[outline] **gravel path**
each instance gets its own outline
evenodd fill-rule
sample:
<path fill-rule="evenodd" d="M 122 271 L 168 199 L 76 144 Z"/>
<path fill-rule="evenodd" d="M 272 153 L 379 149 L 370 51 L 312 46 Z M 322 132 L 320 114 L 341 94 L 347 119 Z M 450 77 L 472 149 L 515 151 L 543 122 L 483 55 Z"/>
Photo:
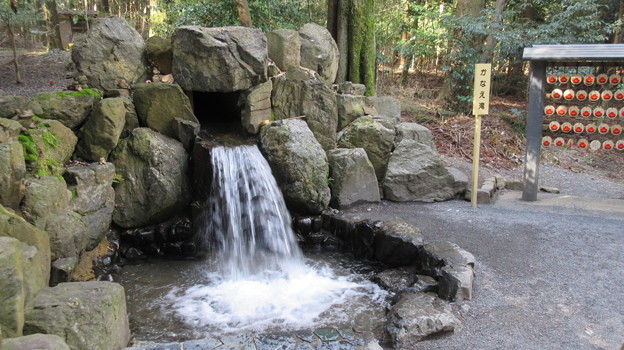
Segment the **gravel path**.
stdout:
<path fill-rule="evenodd" d="M 624 200 L 604 198 L 624 198 L 624 186 L 604 179 L 574 173 L 558 168 L 543 167 L 542 178 L 545 185 L 561 187 L 562 195 L 540 194 L 538 201 L 532 203 L 519 200 L 521 192 L 503 191 L 494 204 L 472 209 L 467 201 L 454 201 L 429 204 L 384 202 L 378 205 L 363 205 L 347 211 L 350 215 L 380 219 L 400 217 L 420 227 L 427 241 L 452 241 L 474 254 L 477 260 L 474 301 L 455 304 L 464 324 L 461 330 L 421 342 L 417 349 L 617 349 L 624 344 L 624 230 Z M 579 193 L 586 197 L 575 197 Z"/>

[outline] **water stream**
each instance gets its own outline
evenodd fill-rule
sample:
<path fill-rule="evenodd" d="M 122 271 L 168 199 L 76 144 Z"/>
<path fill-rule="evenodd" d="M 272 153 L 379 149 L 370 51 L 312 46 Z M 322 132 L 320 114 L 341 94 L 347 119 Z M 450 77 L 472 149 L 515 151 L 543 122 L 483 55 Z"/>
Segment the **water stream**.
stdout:
<path fill-rule="evenodd" d="M 306 258 L 300 249 L 290 225 L 291 219 L 269 166 L 256 146 L 240 146 L 232 148 L 219 147 L 212 150 L 213 178 L 211 194 L 205 209 L 202 236 L 211 252 L 205 261 L 183 262 L 169 262 L 163 266 L 127 267 L 122 283 L 126 285 L 133 332 L 137 338 L 147 340 L 176 340 L 246 331 L 261 332 L 289 331 L 333 324 L 371 328 L 379 327 L 383 323 L 386 292 L 368 280 L 371 269 L 334 254 L 312 254 Z M 157 315 L 145 319 L 150 312 Z M 180 273 L 180 265 L 186 265 Z"/>

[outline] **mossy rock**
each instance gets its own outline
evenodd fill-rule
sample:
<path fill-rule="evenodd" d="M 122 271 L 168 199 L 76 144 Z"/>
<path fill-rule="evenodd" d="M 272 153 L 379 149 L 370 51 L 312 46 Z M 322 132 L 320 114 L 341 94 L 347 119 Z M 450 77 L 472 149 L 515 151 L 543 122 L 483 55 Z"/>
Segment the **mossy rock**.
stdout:
<path fill-rule="evenodd" d="M 32 174 L 44 176 L 51 175 L 59 175 L 63 173 L 63 166 L 70 158 L 73 153 L 78 140 L 76 135 L 68 128 L 58 121 L 54 120 L 43 120 L 37 121 L 34 128 L 30 128 L 21 133 L 19 137 L 19 141 L 22 145 L 24 150 L 24 155 L 27 165 L 28 171 Z"/>
<path fill-rule="evenodd" d="M 32 100 L 32 111 L 39 117 L 46 119 L 50 119 L 57 120 L 67 127 L 73 129 L 78 127 L 84 122 L 91 112 L 94 104 L 102 98 L 102 92 L 94 89 L 85 89 L 80 91 L 66 92 L 57 92 L 41 94 L 34 96 Z"/>
<path fill-rule="evenodd" d="M 81 131 L 81 136 L 76 151 L 76 155 L 81 158 L 90 161 L 99 161 L 100 158 L 107 158 L 110 152 L 116 147 L 125 125 L 126 107 L 122 98 L 107 98 L 96 104 L 92 114 L 87 121 Z"/>

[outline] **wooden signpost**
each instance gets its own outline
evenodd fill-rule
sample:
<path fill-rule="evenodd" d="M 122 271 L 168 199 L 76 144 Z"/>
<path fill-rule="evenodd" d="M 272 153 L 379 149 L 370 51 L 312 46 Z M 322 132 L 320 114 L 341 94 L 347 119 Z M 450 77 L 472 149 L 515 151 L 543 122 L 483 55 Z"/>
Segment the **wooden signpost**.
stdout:
<path fill-rule="evenodd" d="M 477 207 L 478 176 L 480 153 L 481 125 L 483 115 L 489 114 L 489 106 L 491 79 L 491 64 L 476 64 L 475 67 L 474 90 L 473 99 L 473 114 L 475 118 L 474 144 L 473 151 L 472 183 L 471 198 L 471 203 L 472 207 Z"/>

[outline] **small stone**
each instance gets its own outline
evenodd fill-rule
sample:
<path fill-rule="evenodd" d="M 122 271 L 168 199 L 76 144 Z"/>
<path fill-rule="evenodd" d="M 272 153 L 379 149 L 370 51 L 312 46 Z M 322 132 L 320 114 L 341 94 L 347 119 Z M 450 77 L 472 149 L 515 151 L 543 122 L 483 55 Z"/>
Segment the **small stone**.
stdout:
<path fill-rule="evenodd" d="M 554 194 L 559 194 L 560 192 L 561 191 L 557 188 L 553 187 L 540 187 L 540 191 L 542 192 Z"/>
<path fill-rule="evenodd" d="M 314 330 L 314 332 L 323 342 L 337 340 L 340 336 L 339 332 L 336 329 L 328 327 L 326 328 L 322 328 Z"/>
<path fill-rule="evenodd" d="M 342 337 L 348 340 L 353 340 L 355 339 L 355 335 L 354 331 L 350 328 L 338 328 L 338 331 Z"/>
<path fill-rule="evenodd" d="M 317 338 L 312 331 L 301 331 L 296 333 L 296 336 L 305 341 L 309 343 L 312 343 L 318 340 Z"/>

